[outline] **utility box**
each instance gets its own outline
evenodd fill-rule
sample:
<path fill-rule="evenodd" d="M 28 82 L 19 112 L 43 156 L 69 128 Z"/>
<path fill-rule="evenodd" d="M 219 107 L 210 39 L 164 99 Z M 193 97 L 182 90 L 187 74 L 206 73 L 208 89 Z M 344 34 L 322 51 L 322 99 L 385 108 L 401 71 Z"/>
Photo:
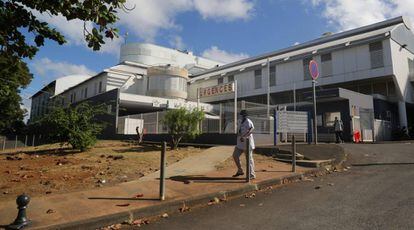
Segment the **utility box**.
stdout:
<path fill-rule="evenodd" d="M 139 132 L 142 133 L 143 131 L 144 125 L 144 121 L 143 119 L 133 118 L 127 116 L 125 117 L 119 117 L 118 120 L 118 127 L 117 132 L 118 134 L 129 135 L 137 135 L 136 128 L 139 127 Z"/>

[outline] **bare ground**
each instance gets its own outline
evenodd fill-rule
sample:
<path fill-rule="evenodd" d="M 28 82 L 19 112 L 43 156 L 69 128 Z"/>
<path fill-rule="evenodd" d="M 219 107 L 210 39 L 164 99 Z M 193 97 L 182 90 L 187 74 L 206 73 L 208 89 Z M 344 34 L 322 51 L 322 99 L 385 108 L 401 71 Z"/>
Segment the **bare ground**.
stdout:
<path fill-rule="evenodd" d="M 99 141 L 97 145 L 92 149 L 82 153 L 69 149 L 67 145 L 61 147 L 57 144 L 34 147 L 22 148 L 17 150 L 0 152 L 0 200 L 6 200 L 15 199 L 17 195 L 24 193 L 28 194 L 33 197 L 59 193 L 63 193 L 113 185 L 120 183 L 138 179 L 145 175 L 158 170 L 160 161 L 160 150 L 159 146 L 137 146 L 129 143 L 118 141 Z M 203 149 L 191 147 L 180 148 L 180 150 L 167 151 L 167 165 L 174 163 L 188 156 L 199 154 L 203 151 Z"/>

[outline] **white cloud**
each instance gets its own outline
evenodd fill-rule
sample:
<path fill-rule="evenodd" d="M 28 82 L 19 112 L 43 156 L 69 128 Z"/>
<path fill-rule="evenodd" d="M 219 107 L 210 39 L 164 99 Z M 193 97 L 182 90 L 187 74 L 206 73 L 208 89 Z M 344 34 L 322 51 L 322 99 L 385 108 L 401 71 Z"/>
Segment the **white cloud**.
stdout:
<path fill-rule="evenodd" d="M 97 74 L 92 70 L 91 70 L 84 65 L 78 65 L 66 62 L 57 62 L 53 61 L 48 58 L 43 58 L 33 62 L 31 65 L 33 68 L 36 74 L 48 80 L 56 79 L 58 77 L 75 74 L 85 74 L 92 75 Z"/>
<path fill-rule="evenodd" d="M 181 36 L 175 35 L 174 37 L 173 35 L 169 41 L 170 46 L 173 48 L 181 50 L 184 50 L 186 46 Z"/>
<path fill-rule="evenodd" d="M 231 21 L 239 19 L 246 19 L 250 18 L 253 12 L 254 6 L 253 2 L 246 0 L 194 0 L 194 5 L 196 10 L 201 14 L 204 19 L 210 19 L 220 20 Z"/>
<path fill-rule="evenodd" d="M 251 17 L 254 9 L 254 0 L 142 0 L 138 1 L 134 0 L 128 0 L 125 6 L 133 10 L 126 12 L 122 10 L 118 10 L 118 15 L 120 19 L 116 25 L 121 26 L 127 31 L 122 31 L 121 33 L 127 32 L 136 36 L 146 42 L 154 42 L 160 30 L 173 30 L 180 31 L 182 26 L 176 23 L 175 18 L 181 13 L 193 11 L 198 12 L 205 20 L 228 21 L 233 21 L 241 19 L 245 20 Z M 40 19 L 47 22 L 63 34 L 71 45 L 86 46 L 83 33 L 84 25 L 83 21 L 75 20 L 68 21 L 61 15 L 52 17 L 46 14 L 35 13 Z M 115 54 L 119 54 L 119 48 L 122 43 L 123 39 L 121 38 L 113 41 L 109 41 L 101 48 L 101 52 Z M 92 27 L 92 22 L 87 22 L 85 25 L 89 31 Z M 177 40 L 175 45 L 184 45 Z"/>
<path fill-rule="evenodd" d="M 249 57 L 250 56 L 244 53 L 231 53 L 224 50 L 220 50 L 217 46 L 213 46 L 208 49 L 204 51 L 203 50 L 202 56 L 209 59 L 225 63 L 229 63 L 234 62 L 239 60 L 244 59 Z"/>
<path fill-rule="evenodd" d="M 315 6 L 322 6 L 323 10 L 322 14 L 327 20 L 339 30 L 346 30 L 351 29 L 385 20 L 389 18 L 395 17 L 403 15 L 414 21 L 414 5 L 412 0 L 363 0 L 365 1 L 357 0 L 308 0 Z"/>

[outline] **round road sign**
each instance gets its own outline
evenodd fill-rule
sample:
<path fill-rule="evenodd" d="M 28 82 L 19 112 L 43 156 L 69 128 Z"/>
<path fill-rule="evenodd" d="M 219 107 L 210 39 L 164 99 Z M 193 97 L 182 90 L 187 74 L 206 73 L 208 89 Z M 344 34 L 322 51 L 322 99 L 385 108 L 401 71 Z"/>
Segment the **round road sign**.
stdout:
<path fill-rule="evenodd" d="M 315 60 L 311 60 L 309 64 L 309 69 L 312 79 L 315 80 L 319 77 L 319 71 L 317 62 Z"/>

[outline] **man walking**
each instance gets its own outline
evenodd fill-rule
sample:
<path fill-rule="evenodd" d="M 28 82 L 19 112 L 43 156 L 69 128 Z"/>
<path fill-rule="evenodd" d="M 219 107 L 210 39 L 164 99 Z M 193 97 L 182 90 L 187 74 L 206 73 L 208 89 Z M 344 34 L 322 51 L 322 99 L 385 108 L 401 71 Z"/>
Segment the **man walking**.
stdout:
<path fill-rule="evenodd" d="M 239 113 L 242 117 L 242 121 L 239 125 L 237 137 L 237 144 L 234 150 L 233 154 L 233 158 L 238 169 L 236 173 L 233 177 L 237 177 L 243 175 L 244 175 L 243 169 L 240 162 L 240 157 L 243 152 L 247 153 L 248 150 L 250 156 L 249 159 L 250 175 L 250 179 L 255 179 L 256 177 L 254 170 L 253 149 L 255 148 L 254 141 L 252 133 L 254 129 L 253 123 L 248 117 L 247 110 L 243 110 Z M 249 149 L 246 150 L 246 144 L 247 138 L 249 141 Z"/>
<path fill-rule="evenodd" d="M 343 137 L 343 123 L 342 121 L 337 118 L 339 117 L 335 117 L 334 123 L 334 127 L 336 138 L 336 143 L 342 143 L 344 142 Z"/>

